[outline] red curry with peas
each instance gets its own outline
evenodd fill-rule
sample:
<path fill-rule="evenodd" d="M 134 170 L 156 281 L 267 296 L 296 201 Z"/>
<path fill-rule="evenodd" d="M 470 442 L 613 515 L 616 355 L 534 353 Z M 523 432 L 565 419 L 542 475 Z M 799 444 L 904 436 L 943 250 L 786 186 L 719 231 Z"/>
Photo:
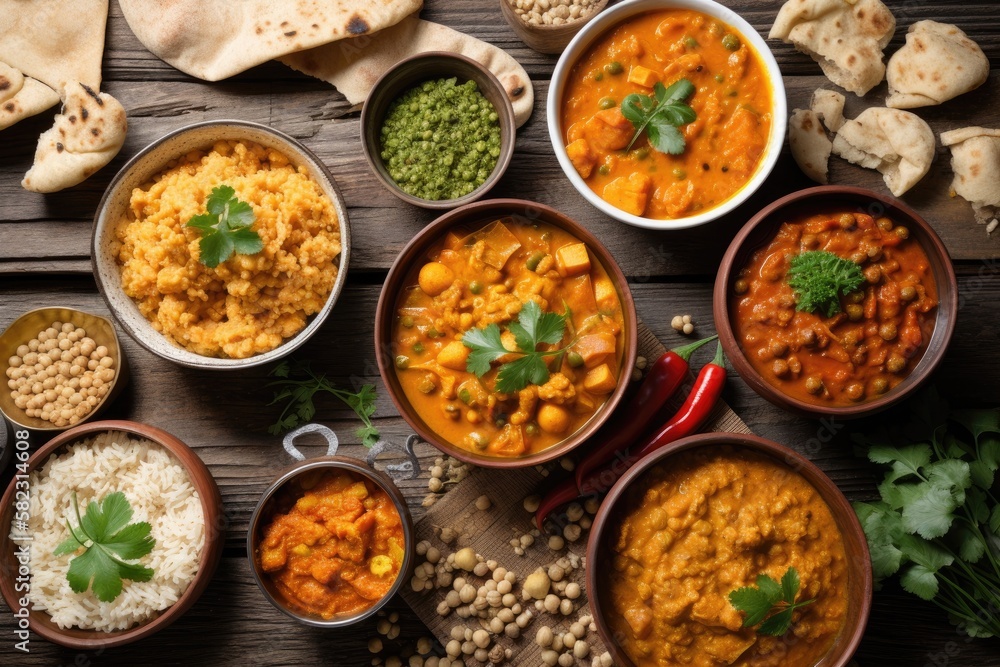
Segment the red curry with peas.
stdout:
<path fill-rule="evenodd" d="M 769 383 L 790 397 L 814 405 L 845 406 L 878 398 L 903 381 L 921 359 L 934 326 L 938 295 L 929 260 L 918 241 L 911 239 L 909 229 L 886 217 L 875 218 L 862 213 L 826 212 L 785 222 L 769 244 L 755 252 L 733 285 L 730 310 L 737 340 L 751 365 Z M 805 312 L 797 308 L 797 295 L 788 282 L 789 263 L 800 253 L 825 249 L 860 266 L 864 279 L 857 289 L 840 296 L 840 309 L 830 317 L 823 311 Z"/>

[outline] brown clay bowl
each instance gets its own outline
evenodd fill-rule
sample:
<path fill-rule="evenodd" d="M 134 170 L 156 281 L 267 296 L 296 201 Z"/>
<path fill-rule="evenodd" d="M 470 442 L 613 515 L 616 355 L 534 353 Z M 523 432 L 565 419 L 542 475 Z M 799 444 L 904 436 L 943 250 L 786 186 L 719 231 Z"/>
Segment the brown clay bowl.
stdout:
<path fill-rule="evenodd" d="M 540 25 L 532 25 L 523 20 L 517 14 L 511 4 L 511 0 L 500 0 L 501 12 L 507 22 L 522 41 L 530 48 L 538 52 L 548 54 L 560 54 L 579 31 L 591 20 L 607 7 L 608 0 L 599 0 L 584 17 L 559 25 L 544 24 Z"/>
<path fill-rule="evenodd" d="M 862 188 L 842 186 L 821 186 L 798 191 L 779 199 L 756 214 L 733 239 L 720 265 L 714 287 L 713 306 L 714 318 L 724 352 L 744 381 L 758 394 L 775 405 L 788 411 L 811 417 L 859 418 L 881 411 L 911 395 L 927 380 L 943 359 L 955 327 L 958 310 L 958 287 L 953 265 L 945 245 L 931 226 L 919 214 L 897 199 Z M 927 254 L 938 290 L 939 300 L 933 332 L 917 365 L 901 383 L 875 399 L 846 406 L 828 406 L 812 404 L 787 395 L 765 380 L 751 365 L 735 335 L 730 313 L 732 289 L 740 271 L 755 251 L 770 242 L 782 223 L 801 215 L 807 215 L 831 208 L 865 212 L 877 217 L 884 215 L 912 230 L 910 239 L 915 239 Z"/>
<path fill-rule="evenodd" d="M 545 205 L 518 199 L 497 199 L 467 205 L 439 217 L 415 236 L 396 259 L 384 283 L 376 310 L 375 329 L 376 357 L 382 379 L 395 406 L 404 419 L 422 439 L 455 458 L 479 466 L 497 468 L 523 468 L 541 464 L 565 455 L 590 438 L 609 419 L 626 391 L 628 374 L 634 365 L 637 352 L 637 317 L 633 300 L 626 278 L 608 250 L 591 232 L 577 222 L 556 210 Z M 392 342 L 392 327 L 397 299 L 404 289 L 404 283 L 416 262 L 422 261 L 427 250 L 453 227 L 481 225 L 510 214 L 562 228 L 584 242 L 604 267 L 617 289 L 625 321 L 624 334 L 625 344 L 621 380 L 607 401 L 583 427 L 556 445 L 533 455 L 517 458 L 490 457 L 471 452 L 446 441 L 428 426 L 407 400 L 396 375 L 393 363 L 396 352 Z"/>
<path fill-rule="evenodd" d="M 361 127 L 363 152 L 374 174 L 385 188 L 405 202 L 428 209 L 451 209 L 477 200 L 493 188 L 506 171 L 514 151 L 516 125 L 512 105 L 502 85 L 493 73 L 481 64 L 463 55 L 442 51 L 421 53 L 401 61 L 388 70 L 375 84 L 364 103 L 361 115 Z M 380 132 L 390 104 L 409 89 L 427 80 L 456 77 L 460 83 L 475 80 L 481 93 L 493 106 L 498 114 L 501 134 L 501 149 L 496 165 L 486 181 L 470 193 L 459 198 L 443 200 L 429 200 L 414 196 L 402 190 L 391 177 L 381 157 Z"/>
<path fill-rule="evenodd" d="M 843 538 L 848 572 L 848 611 L 843 628 L 826 656 L 813 666 L 801 665 L 796 667 L 845 667 L 860 644 L 868 619 L 872 602 L 873 580 L 869 550 L 864 532 L 850 503 L 829 477 L 805 457 L 786 447 L 756 436 L 730 433 L 705 433 L 681 439 L 647 456 L 629 470 L 614 486 L 602 502 L 593 524 L 587 547 L 586 581 L 588 596 L 598 632 L 614 659 L 614 664 L 624 667 L 634 667 L 634 662 L 626 655 L 608 624 L 608 614 L 613 613 L 605 598 L 605 586 L 609 578 L 614 576 L 608 546 L 620 524 L 619 517 L 620 502 L 631 485 L 642 478 L 646 471 L 681 451 L 693 449 L 726 445 L 742 448 L 770 457 L 800 475 L 813 486 L 830 509 Z"/>
<path fill-rule="evenodd" d="M 43 638 L 59 645 L 79 650 L 104 649 L 127 644 L 149 637 L 177 620 L 197 601 L 208 585 L 221 559 L 224 521 L 221 497 L 217 484 L 206 466 L 194 451 L 180 440 L 159 428 L 130 421 L 109 420 L 88 423 L 63 432 L 38 449 L 27 461 L 29 473 L 43 464 L 52 453 L 64 446 L 106 431 L 120 431 L 155 442 L 170 452 L 184 467 L 200 496 L 205 518 L 205 540 L 200 556 L 200 567 L 194 579 L 176 603 L 151 620 L 126 630 L 106 632 L 73 628 L 63 629 L 57 626 L 46 612 L 30 610 L 28 620 L 31 630 Z M 19 565 L 15 556 L 16 544 L 10 540 L 10 528 L 13 517 L 17 478 L 11 481 L 3 496 L 0 519 L 0 572 L 16 573 Z M 6 574 L 0 578 L 0 592 L 11 610 L 20 610 L 19 599 L 26 594 L 15 591 L 14 577 Z M 15 432 L 15 439 L 23 438 Z"/>

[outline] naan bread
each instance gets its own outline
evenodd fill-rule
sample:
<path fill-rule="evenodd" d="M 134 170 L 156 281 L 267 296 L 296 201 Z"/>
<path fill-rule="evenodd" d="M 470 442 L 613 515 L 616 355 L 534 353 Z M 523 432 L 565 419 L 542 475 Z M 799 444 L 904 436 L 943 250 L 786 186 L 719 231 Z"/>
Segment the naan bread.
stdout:
<path fill-rule="evenodd" d="M 768 37 L 782 40 L 814 58 L 831 81 L 847 90 L 862 96 L 882 81 L 885 73 L 882 51 L 891 39 L 895 29 L 895 18 L 880 0 L 789 0 L 782 6 Z"/>
<path fill-rule="evenodd" d="M 201 79 L 215 81 L 229 77 L 272 59 L 345 38 L 371 34 L 394 24 L 421 8 L 422 0 L 380 0 L 376 2 L 359 2 L 355 0 L 303 0 L 280 2 L 269 0 L 119 0 L 125 19 L 139 40 L 153 53 L 179 70 Z"/>
<path fill-rule="evenodd" d="M 887 75 L 889 93 L 886 103 L 887 107 L 906 109 L 939 104 L 977 88 L 987 81 L 990 67 L 988 59 L 978 45 L 956 26 L 927 20 L 914 23 L 907 33 L 905 45 L 893 55 L 888 64 Z"/>
<path fill-rule="evenodd" d="M 816 90 L 813 95 L 810 107 L 815 113 L 819 115 L 823 123 L 828 130 L 834 133 L 840 130 L 845 121 L 844 115 L 845 97 L 841 93 L 821 88 Z"/>
<path fill-rule="evenodd" d="M 926 175 L 933 161 L 935 153 L 935 137 L 927 123 L 914 114 L 900 110 L 876 107 L 867 109 L 854 120 L 848 120 L 840 130 L 833 142 L 833 153 L 863 167 L 880 171 L 883 175 L 886 184 L 894 196 L 901 196 Z"/>
<path fill-rule="evenodd" d="M 950 148 L 952 155 L 951 164 L 955 175 L 952 185 L 954 192 L 972 204 L 977 220 L 981 223 L 988 223 L 997 216 L 1000 205 L 1000 130 L 980 127 L 970 127 L 941 133 L 942 144 Z"/>
<path fill-rule="evenodd" d="M 832 149 L 832 143 L 828 138 L 818 115 L 814 110 L 794 110 L 789 122 L 789 146 L 793 157 L 800 168 L 810 179 L 825 185 L 828 181 L 828 164 Z"/>
<path fill-rule="evenodd" d="M 60 100 L 59 95 L 56 91 L 35 79 L 23 75 L 20 71 L 0 62 L 0 131 L 23 119 L 39 113 L 55 105 Z"/>
<path fill-rule="evenodd" d="M 427 51 L 445 51 L 463 54 L 487 67 L 503 85 L 512 103 L 517 125 L 521 126 L 531 114 L 534 102 L 533 88 L 526 72 L 517 61 L 501 49 L 442 25 L 425 21 L 415 17 L 408 17 L 394 26 L 370 36 L 326 45 L 280 58 L 281 62 L 299 71 L 331 83 L 353 104 L 362 103 L 378 79 L 392 66 L 410 56 Z"/>
<path fill-rule="evenodd" d="M 66 96 L 61 114 L 56 116 L 54 125 L 40 136 L 33 165 L 21 183 L 28 190 L 44 193 L 54 192 L 80 183 L 109 162 L 118 152 L 123 144 L 127 128 L 126 113 L 120 103 L 109 95 L 96 92 L 86 84 L 76 83 L 65 87 Z"/>

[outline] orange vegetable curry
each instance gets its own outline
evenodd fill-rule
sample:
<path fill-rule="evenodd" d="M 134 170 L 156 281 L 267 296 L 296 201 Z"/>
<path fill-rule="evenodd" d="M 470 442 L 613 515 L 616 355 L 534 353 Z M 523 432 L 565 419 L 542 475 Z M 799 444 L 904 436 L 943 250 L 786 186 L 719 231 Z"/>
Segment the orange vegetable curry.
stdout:
<path fill-rule="evenodd" d="M 617 290 L 606 270 L 583 243 L 562 228 L 508 216 L 476 230 L 453 230 L 427 253 L 427 262 L 414 268 L 406 283 L 408 287 L 398 300 L 392 340 L 396 373 L 406 397 L 429 428 L 452 445 L 487 456 L 516 458 L 541 452 L 576 432 L 593 417 L 618 385 L 624 349 L 622 308 Z M 536 302 L 543 313 L 555 313 L 565 317 L 565 333 L 559 343 L 538 345 L 548 371 L 548 380 L 507 394 L 496 391 L 498 367 L 522 357 L 509 324 L 516 323 L 526 302 Z M 462 341 L 464 333 L 498 324 L 504 348 L 512 353 L 494 361 L 489 372 L 480 377 L 468 371 L 469 348 Z"/>
<path fill-rule="evenodd" d="M 561 117 L 569 158 L 592 191 L 612 205 L 633 215 L 658 219 L 676 219 L 718 206 L 736 194 L 753 177 L 768 142 L 772 123 L 771 83 L 757 53 L 735 29 L 697 11 L 666 9 L 629 18 L 599 39 L 571 70 L 563 101 Z M 679 128 L 687 143 L 681 155 L 672 155 L 654 150 L 643 135 L 626 151 L 637 130 L 620 110 L 623 99 L 634 92 L 652 97 L 656 82 L 668 86 L 682 79 L 688 79 L 697 89 L 687 102 L 697 115 L 696 121 Z"/>
<path fill-rule="evenodd" d="M 360 613 L 371 607 L 388 593 L 399 574 L 404 558 L 404 536 L 401 518 L 390 496 L 376 484 L 361 475 L 343 470 L 320 469 L 304 473 L 292 479 L 280 491 L 276 500 L 279 510 L 265 527 L 257 555 L 262 570 L 269 575 L 279 596 L 293 609 L 325 619 Z"/>
<path fill-rule="evenodd" d="M 622 499 L 619 530 L 607 543 L 612 570 L 601 593 L 611 631 L 620 639 L 623 650 L 638 667 L 718 667 L 729 664 L 738 667 L 810 667 L 820 661 L 841 631 L 847 611 L 847 564 L 841 534 L 828 506 L 809 482 L 778 461 L 742 448 L 724 446 L 679 452 L 637 479 Z M 758 575 L 765 574 L 777 581 L 793 566 L 802 580 L 796 601 L 816 600 L 794 611 L 792 623 L 785 637 L 758 636 L 752 628 L 742 628 L 743 614 L 732 607 L 727 596 L 737 588 L 754 585 Z"/>
<path fill-rule="evenodd" d="M 790 397 L 815 405 L 842 406 L 878 398 L 904 380 L 921 358 L 933 330 L 938 296 L 928 257 L 918 242 L 909 238 L 910 230 L 886 217 L 875 218 L 866 214 L 834 211 L 808 215 L 785 223 L 767 246 L 757 250 L 734 284 L 730 311 L 736 337 L 748 361 L 764 379 Z M 829 318 L 822 312 L 803 312 L 796 309 L 796 295 L 786 279 L 790 260 L 801 252 L 824 249 L 861 266 L 865 281 L 857 291 L 841 297 L 841 311 Z"/>

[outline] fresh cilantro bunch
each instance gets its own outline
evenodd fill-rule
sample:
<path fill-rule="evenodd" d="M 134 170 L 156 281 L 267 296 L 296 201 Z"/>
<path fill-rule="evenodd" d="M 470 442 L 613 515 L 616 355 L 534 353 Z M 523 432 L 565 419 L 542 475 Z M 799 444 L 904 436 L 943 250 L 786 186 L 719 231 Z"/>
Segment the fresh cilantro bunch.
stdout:
<path fill-rule="evenodd" d="M 868 540 L 876 581 L 898 574 L 903 589 L 944 609 L 957 626 L 973 637 L 1000 636 L 1000 511 L 995 488 L 996 473 L 1000 465 L 1000 410 L 951 410 L 935 390 L 926 390 L 909 404 L 907 413 L 882 422 L 900 425 L 854 436 L 856 442 L 867 448 L 867 457 L 875 463 L 889 467 L 879 487 L 880 502 L 853 504 Z"/>
<path fill-rule="evenodd" d="M 682 154 L 687 143 L 678 128 L 696 120 L 696 112 L 685 102 L 696 90 L 694 84 L 687 79 L 682 79 L 667 87 L 658 81 L 654 86 L 654 97 L 636 93 L 631 94 L 622 99 L 621 112 L 633 125 L 636 131 L 626 150 L 630 150 L 644 130 L 650 144 L 657 151 L 674 155 Z"/>
<path fill-rule="evenodd" d="M 520 311 L 518 322 L 510 324 L 507 328 L 514 337 L 520 357 L 501 366 L 497 376 L 495 388 L 498 393 L 514 393 L 531 384 L 540 385 L 548 381 L 550 372 L 545 358 L 564 354 L 566 348 L 542 352 L 537 349 L 540 344 L 554 345 L 563 340 L 568 316 L 555 313 L 543 313 L 540 306 L 534 301 L 528 301 Z M 467 370 L 480 378 L 490 371 L 492 362 L 513 353 L 504 346 L 501 337 L 501 331 L 497 324 L 493 323 L 484 328 L 468 330 L 461 340 L 471 351 L 467 361 Z"/>
<path fill-rule="evenodd" d="M 98 599 L 104 602 L 111 602 L 123 591 L 123 579 L 144 582 L 152 578 L 154 570 L 126 561 L 139 559 L 152 551 L 156 541 L 150 536 L 151 528 L 148 522 L 130 523 L 134 511 L 123 492 L 115 492 L 105 497 L 101 503 L 94 501 L 89 503 L 85 514 L 81 517 L 75 491 L 72 496 L 72 505 L 78 524 L 76 530 L 66 521 L 70 537 L 56 547 L 53 555 L 57 557 L 73 553 L 83 548 L 84 552 L 70 561 L 67 579 L 74 592 L 81 593 L 91 588 Z"/>
<path fill-rule="evenodd" d="M 800 578 L 796 568 L 790 566 L 783 576 L 780 584 L 768 575 L 762 573 L 756 577 L 756 586 L 748 586 L 732 591 L 727 597 L 734 608 L 745 613 L 743 627 L 760 626 L 756 629 L 758 634 L 781 637 L 787 632 L 791 624 L 794 610 L 815 602 L 814 599 L 799 602 L 795 601 L 800 585 Z"/>
<path fill-rule="evenodd" d="M 252 255 L 260 252 L 263 248 L 263 242 L 257 232 L 249 228 L 255 221 L 255 215 L 249 203 L 237 199 L 233 188 L 226 184 L 213 189 L 206 203 L 207 213 L 193 216 L 186 225 L 198 229 L 202 236 L 199 245 L 201 263 L 210 268 L 214 268 L 229 258 L 234 252 L 246 255 Z"/>
<path fill-rule="evenodd" d="M 317 393 L 324 392 L 331 394 L 345 403 L 356 413 L 364 424 L 355 431 L 364 445 L 370 448 L 379 441 L 380 433 L 370 420 L 375 411 L 377 395 L 374 385 L 364 384 L 356 393 L 338 388 L 323 375 L 318 375 L 310 369 L 307 364 L 291 364 L 286 361 L 279 363 L 268 375 L 279 378 L 267 386 L 277 388 L 270 406 L 285 400 L 285 407 L 278 420 L 268 428 L 268 432 L 276 436 L 312 420 L 316 412 L 314 398 Z"/>
<path fill-rule="evenodd" d="M 788 284 L 795 292 L 797 299 L 797 310 L 808 312 L 822 311 L 827 317 L 831 317 L 841 311 L 840 297 L 858 289 L 864 281 L 864 275 L 858 265 L 831 252 L 825 251 L 807 251 L 794 257 L 791 261 L 788 273 Z"/>

